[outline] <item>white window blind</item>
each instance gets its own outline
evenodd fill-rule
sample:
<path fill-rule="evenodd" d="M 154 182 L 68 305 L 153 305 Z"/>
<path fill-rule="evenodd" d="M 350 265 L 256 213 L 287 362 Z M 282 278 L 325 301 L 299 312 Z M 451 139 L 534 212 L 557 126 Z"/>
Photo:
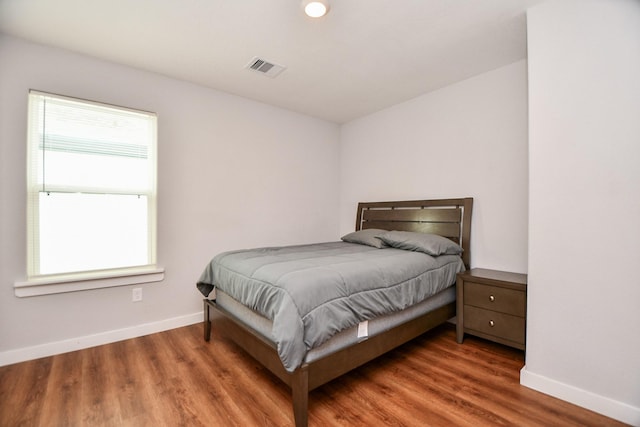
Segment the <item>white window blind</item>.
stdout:
<path fill-rule="evenodd" d="M 52 275 L 93 272 L 156 265 L 156 133 L 157 121 L 156 114 L 87 101 L 32 91 L 29 95 L 28 165 L 28 274 L 30 278 Z"/>

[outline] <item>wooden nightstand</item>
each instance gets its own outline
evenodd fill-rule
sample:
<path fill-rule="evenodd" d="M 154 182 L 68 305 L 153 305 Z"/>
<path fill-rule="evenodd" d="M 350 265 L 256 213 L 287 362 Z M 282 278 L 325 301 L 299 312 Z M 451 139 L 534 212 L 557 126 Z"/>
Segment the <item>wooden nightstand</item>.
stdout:
<path fill-rule="evenodd" d="M 472 269 L 457 275 L 456 291 L 457 295 L 457 318 L 456 322 L 457 342 L 462 343 L 465 332 L 474 335 L 500 343 L 525 350 L 526 304 L 527 275 L 486 269 Z"/>

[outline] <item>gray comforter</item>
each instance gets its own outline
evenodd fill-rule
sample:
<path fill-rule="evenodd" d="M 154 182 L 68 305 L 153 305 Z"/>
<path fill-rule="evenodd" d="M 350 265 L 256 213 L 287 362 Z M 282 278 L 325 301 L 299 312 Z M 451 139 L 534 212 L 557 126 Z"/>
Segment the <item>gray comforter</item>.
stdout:
<path fill-rule="evenodd" d="M 321 344 L 338 332 L 366 320 L 411 306 L 454 284 L 457 273 L 464 270 L 463 261 L 456 255 L 429 256 L 423 253 L 390 248 L 378 249 L 363 245 L 341 242 L 333 242 L 309 245 L 281 247 L 225 252 L 215 257 L 201 274 L 197 287 L 206 297 L 215 287 L 274 322 L 272 333 L 281 360 L 286 370 L 292 372 L 301 364 L 308 350 Z"/>

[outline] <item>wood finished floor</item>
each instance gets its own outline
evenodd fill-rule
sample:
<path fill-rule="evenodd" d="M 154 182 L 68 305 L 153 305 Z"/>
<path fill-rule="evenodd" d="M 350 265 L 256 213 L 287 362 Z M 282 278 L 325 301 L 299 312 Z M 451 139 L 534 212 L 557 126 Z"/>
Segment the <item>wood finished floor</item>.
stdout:
<path fill-rule="evenodd" d="M 0 426 L 291 426 L 293 420 L 289 389 L 236 346 L 214 332 L 210 343 L 204 343 L 201 324 L 182 328 L 116 343 L 0 368 Z M 309 426 L 619 426 L 618 422 L 519 385 L 519 372 L 525 362 L 523 352 L 469 336 L 462 345 L 455 343 L 455 328 L 447 324 L 310 393 Z"/>

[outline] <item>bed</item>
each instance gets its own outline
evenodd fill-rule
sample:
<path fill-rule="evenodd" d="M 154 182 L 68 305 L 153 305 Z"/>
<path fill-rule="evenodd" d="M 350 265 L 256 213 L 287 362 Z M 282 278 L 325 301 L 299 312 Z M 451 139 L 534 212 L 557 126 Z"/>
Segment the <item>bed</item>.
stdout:
<path fill-rule="evenodd" d="M 232 251 L 217 255 L 202 273 L 196 287 L 204 294 L 204 340 L 209 341 L 213 324 L 291 388 L 295 426 L 303 427 L 308 425 L 308 397 L 310 391 L 445 322 L 455 315 L 455 276 L 470 265 L 470 245 L 472 198 L 358 203 L 355 232 L 343 237 L 343 241 L 275 248 L 261 248 L 244 251 Z"/>

